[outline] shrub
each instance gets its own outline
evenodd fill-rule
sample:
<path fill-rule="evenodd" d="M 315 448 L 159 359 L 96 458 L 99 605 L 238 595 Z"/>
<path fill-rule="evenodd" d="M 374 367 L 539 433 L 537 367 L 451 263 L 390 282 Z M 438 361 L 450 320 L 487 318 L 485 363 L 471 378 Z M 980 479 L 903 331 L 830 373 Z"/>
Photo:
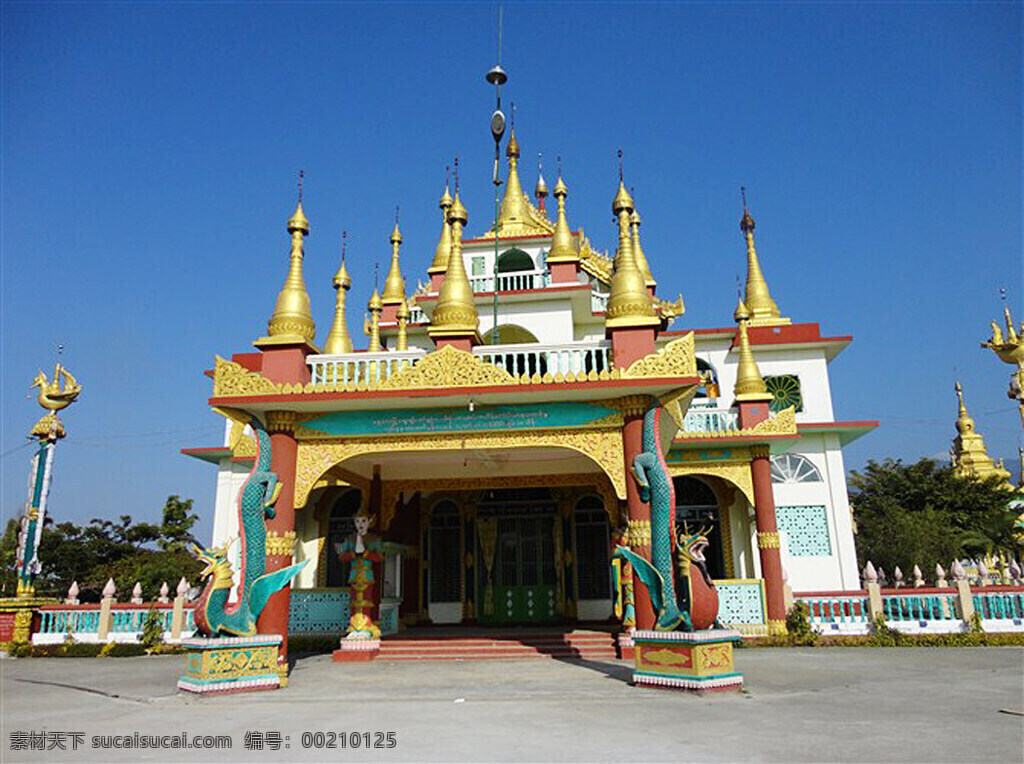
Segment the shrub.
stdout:
<path fill-rule="evenodd" d="M 795 602 L 786 615 L 786 622 L 789 644 L 800 646 L 813 646 L 817 642 L 820 635 L 812 626 L 810 622 L 810 607 L 804 602 Z"/>
<path fill-rule="evenodd" d="M 164 630 L 164 621 L 163 614 L 155 608 L 151 608 L 148 612 L 143 623 L 140 638 L 140 643 L 147 651 L 151 652 L 155 650 L 159 645 L 163 644 Z"/>

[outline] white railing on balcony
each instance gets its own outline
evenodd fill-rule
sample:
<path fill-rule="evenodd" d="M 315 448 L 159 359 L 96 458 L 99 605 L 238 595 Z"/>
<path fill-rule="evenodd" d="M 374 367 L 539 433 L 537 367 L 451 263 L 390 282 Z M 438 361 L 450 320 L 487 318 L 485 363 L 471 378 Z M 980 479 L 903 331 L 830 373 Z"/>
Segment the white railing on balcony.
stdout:
<path fill-rule="evenodd" d="M 606 340 L 541 345 L 532 343 L 477 346 L 472 350 L 474 355 L 516 376 L 525 374 L 542 376 L 572 373 L 576 375 L 603 372 L 611 369 L 611 343 Z"/>
<path fill-rule="evenodd" d="M 545 288 L 550 282 L 550 274 L 545 270 L 535 270 L 533 271 L 519 271 L 497 274 L 498 291 L 501 292 Z M 475 293 L 495 291 L 494 287 L 495 279 L 494 273 L 485 275 L 474 275 L 469 277 L 472 288 Z"/>
<path fill-rule="evenodd" d="M 311 380 L 314 385 L 319 384 L 331 386 L 382 382 L 413 365 L 427 353 L 419 347 L 405 351 L 365 352 L 328 355 L 309 355 L 307 361 L 311 370 Z"/>
<path fill-rule="evenodd" d="M 591 309 L 592 313 L 601 313 L 606 312 L 609 295 L 603 293 L 592 291 L 591 294 Z"/>
<path fill-rule="evenodd" d="M 409 316 L 409 322 L 415 324 L 421 324 L 429 322 L 422 308 L 415 305 L 410 307 Z"/>
<path fill-rule="evenodd" d="M 692 433 L 713 433 L 737 431 L 740 429 L 738 411 L 734 409 L 706 409 L 690 408 L 684 416 L 682 431 Z"/>

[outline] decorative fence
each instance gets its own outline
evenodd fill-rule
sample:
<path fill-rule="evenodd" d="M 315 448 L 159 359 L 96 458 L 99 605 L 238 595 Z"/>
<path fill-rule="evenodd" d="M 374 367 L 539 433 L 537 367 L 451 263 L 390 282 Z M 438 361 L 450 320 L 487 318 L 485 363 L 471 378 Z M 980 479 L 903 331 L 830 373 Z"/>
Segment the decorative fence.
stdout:
<path fill-rule="evenodd" d="M 540 345 L 535 343 L 479 346 L 473 349 L 473 354 L 481 359 L 517 376 L 525 374 L 543 376 L 548 373 L 553 377 L 559 374 L 597 374 L 611 369 L 611 343 L 606 340 Z"/>
<path fill-rule="evenodd" d="M 890 627 L 905 633 L 950 633 L 968 631 L 976 613 L 980 620 L 982 629 L 987 632 L 1024 631 L 1024 586 L 991 586 L 982 590 L 972 589 L 967 581 L 958 581 L 955 586 L 882 589 L 878 584 L 869 582 L 864 591 L 812 592 L 794 594 L 794 600 L 808 605 L 810 622 L 815 629 L 824 634 L 867 634 L 875 617 L 882 616 Z"/>
<path fill-rule="evenodd" d="M 535 270 L 533 271 L 516 271 L 497 274 L 498 292 L 539 289 L 548 286 L 550 282 L 550 274 L 545 270 Z M 468 277 L 474 293 L 488 293 L 494 291 L 495 275 L 476 275 Z"/>
<path fill-rule="evenodd" d="M 376 384 L 386 380 L 418 362 L 426 353 L 424 349 L 415 348 L 407 351 L 364 352 L 329 355 L 311 355 L 307 357 L 307 362 L 310 367 L 312 383 L 332 386 L 341 385 Z"/>
<path fill-rule="evenodd" d="M 64 642 L 69 638 L 78 643 L 138 642 L 145 621 L 150 611 L 155 610 L 161 617 L 165 643 L 175 643 L 195 633 L 192 605 L 158 602 L 142 605 L 134 604 L 112 603 L 108 609 L 101 603 L 96 604 L 43 606 L 39 610 L 39 625 L 32 637 L 33 644 L 55 644 Z"/>

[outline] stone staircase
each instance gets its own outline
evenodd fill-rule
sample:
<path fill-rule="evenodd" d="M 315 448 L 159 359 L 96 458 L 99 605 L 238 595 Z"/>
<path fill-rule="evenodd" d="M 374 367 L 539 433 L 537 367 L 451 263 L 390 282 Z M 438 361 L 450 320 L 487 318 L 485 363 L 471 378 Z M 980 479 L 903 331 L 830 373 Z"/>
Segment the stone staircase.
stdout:
<path fill-rule="evenodd" d="M 512 660 L 545 658 L 616 659 L 614 636 L 610 632 L 585 630 L 563 631 L 540 631 L 520 632 L 512 631 L 467 635 L 450 634 L 434 636 L 405 635 L 383 639 L 376 661 L 457 660 Z"/>

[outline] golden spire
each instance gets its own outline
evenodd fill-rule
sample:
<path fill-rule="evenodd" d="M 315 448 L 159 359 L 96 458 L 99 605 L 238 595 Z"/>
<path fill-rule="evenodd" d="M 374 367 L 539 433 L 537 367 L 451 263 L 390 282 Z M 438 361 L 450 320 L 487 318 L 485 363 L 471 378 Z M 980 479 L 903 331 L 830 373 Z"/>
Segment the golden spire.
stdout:
<path fill-rule="evenodd" d="M 556 199 L 558 207 L 557 218 L 551 246 L 547 259 L 547 263 L 558 262 L 575 262 L 579 260 L 579 255 L 573 244 L 572 235 L 566 218 L 565 201 L 568 191 L 560 172 L 553 193 Z"/>
<path fill-rule="evenodd" d="M 462 228 L 468 221 L 468 215 L 460 200 L 457 186 L 455 200 L 449 212 L 452 242 L 445 279 L 439 291 L 438 300 L 431 317 L 431 322 L 428 332 L 431 337 L 476 334 L 479 322 L 472 289 L 466 272 L 462 254 Z"/>
<path fill-rule="evenodd" d="M 632 246 L 630 226 L 630 217 L 633 210 L 633 202 L 622 181 L 620 165 L 620 185 L 613 203 L 613 212 L 618 217 L 619 233 L 619 248 L 615 257 L 606 312 L 606 328 L 622 327 L 655 326 L 661 324 L 646 288 L 644 277 L 637 265 Z"/>
<path fill-rule="evenodd" d="M 364 328 L 364 332 L 370 336 L 368 352 L 378 352 L 382 350 L 379 327 L 381 313 L 383 308 L 382 300 L 379 292 L 376 286 L 368 303 L 368 308 L 370 315 L 369 326 Z"/>
<path fill-rule="evenodd" d="M 446 178 L 445 189 L 439 203 L 442 213 L 442 230 L 439 242 L 435 250 L 434 257 L 427 274 L 442 273 L 446 272 L 448 259 L 451 248 L 451 230 L 448 215 L 453 202 L 449 192 L 449 186 Z"/>
<path fill-rule="evenodd" d="M 403 297 L 397 308 L 396 317 L 398 325 L 398 333 L 396 350 L 403 351 L 408 349 L 408 333 L 407 328 L 410 315 L 410 311 L 407 300 Z"/>
<path fill-rule="evenodd" d="M 513 127 L 506 150 L 506 155 L 508 159 L 509 174 L 504 196 L 501 204 L 498 222 L 499 232 L 508 225 L 521 225 L 530 223 L 531 219 L 526 199 L 520 183 L 517 168 L 520 151 Z"/>
<path fill-rule="evenodd" d="M 642 249 L 639 236 L 639 228 L 642 222 L 639 213 L 634 209 L 631 215 L 631 241 L 638 267 L 644 276 L 646 286 L 653 290 L 657 285 L 649 266 L 648 262 Z"/>
<path fill-rule="evenodd" d="M 987 453 L 983 438 L 975 429 L 974 420 L 969 416 L 964 401 L 961 383 L 957 381 L 954 385 L 958 400 L 958 416 L 956 422 L 957 436 L 953 441 L 950 454 L 955 473 L 961 477 L 972 476 L 982 480 L 995 476 L 1001 477 L 1008 487 L 1010 474 L 1001 464 L 997 465 Z"/>
<path fill-rule="evenodd" d="M 756 364 L 749 342 L 748 331 L 748 324 L 751 318 L 751 314 L 743 300 L 739 299 L 737 307 L 734 313 L 734 320 L 739 324 L 738 335 L 738 346 L 739 356 L 736 381 L 734 387 L 735 400 L 740 401 L 770 401 L 773 396 L 767 391 L 767 387 Z"/>
<path fill-rule="evenodd" d="M 302 210 L 302 175 L 300 171 L 299 198 L 295 212 L 288 221 L 287 227 L 292 237 L 289 270 L 283 287 L 278 295 L 274 313 L 268 323 L 268 336 L 257 341 L 256 346 L 292 343 L 312 343 L 315 336 L 315 325 L 311 312 L 310 302 L 303 276 L 303 238 L 310 232 L 309 223 Z"/>
<path fill-rule="evenodd" d="M 351 287 L 351 279 L 346 267 L 346 256 L 347 232 L 343 232 L 342 263 L 333 280 L 333 287 L 337 293 L 334 319 L 323 351 L 326 354 L 349 353 L 353 352 L 353 344 L 348 330 L 346 318 L 346 294 Z"/>
<path fill-rule="evenodd" d="M 747 247 L 747 277 L 745 295 L 745 302 L 751 313 L 751 325 L 790 324 L 790 319 L 781 317 L 776 303 L 771 297 L 768 286 L 761 270 L 755 247 L 754 238 L 755 223 L 746 205 L 745 189 L 740 189 L 743 196 L 743 215 L 740 222 L 740 228 L 744 235 Z"/>
<path fill-rule="evenodd" d="M 399 249 L 402 242 L 402 236 L 399 229 L 397 207 L 396 209 L 396 217 L 394 229 L 390 237 L 390 241 L 392 245 L 392 256 L 391 265 L 385 283 L 382 299 L 383 305 L 397 305 L 404 299 L 405 291 L 405 284 L 401 273 L 399 261 Z"/>

